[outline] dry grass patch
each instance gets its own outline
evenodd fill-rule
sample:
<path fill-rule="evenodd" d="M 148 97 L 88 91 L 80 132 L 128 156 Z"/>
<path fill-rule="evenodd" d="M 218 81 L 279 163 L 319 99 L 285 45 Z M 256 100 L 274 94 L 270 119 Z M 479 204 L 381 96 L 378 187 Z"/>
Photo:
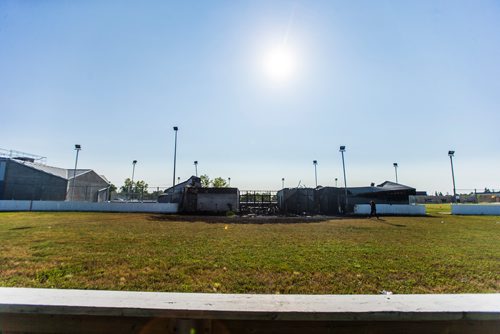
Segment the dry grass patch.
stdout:
<path fill-rule="evenodd" d="M 0 285 L 9 286 L 161 291 L 244 293 L 310 293 L 314 294 L 347 293 L 378 293 L 383 290 L 399 293 L 439 293 L 500 292 L 500 217 L 457 217 L 439 213 L 442 209 L 436 208 L 429 217 L 386 217 L 382 219 L 269 219 L 263 220 L 220 217 L 185 217 L 139 214 L 65 213 L 0 213 Z"/>

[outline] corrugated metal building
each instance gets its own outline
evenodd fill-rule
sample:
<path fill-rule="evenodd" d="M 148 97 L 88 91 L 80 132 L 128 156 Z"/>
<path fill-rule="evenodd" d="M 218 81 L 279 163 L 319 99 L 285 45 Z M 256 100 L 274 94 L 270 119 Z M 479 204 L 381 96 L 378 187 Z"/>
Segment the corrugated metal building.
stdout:
<path fill-rule="evenodd" d="M 17 159 L 0 157 L 0 199 L 7 200 L 47 200 L 60 201 L 69 200 L 94 202 L 108 200 L 110 183 L 105 177 L 96 173 L 90 169 L 76 169 L 78 170 L 60 168 L 33 162 L 28 159 Z"/>

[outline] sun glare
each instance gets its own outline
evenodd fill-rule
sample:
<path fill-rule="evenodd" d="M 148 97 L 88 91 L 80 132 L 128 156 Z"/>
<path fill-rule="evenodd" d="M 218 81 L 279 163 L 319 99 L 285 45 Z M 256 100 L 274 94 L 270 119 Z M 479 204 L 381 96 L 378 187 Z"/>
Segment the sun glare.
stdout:
<path fill-rule="evenodd" d="M 290 49 L 283 45 L 270 50 L 264 57 L 264 69 L 267 75 L 274 81 L 286 81 L 290 79 L 294 73 L 296 69 L 296 60 L 293 53 Z"/>

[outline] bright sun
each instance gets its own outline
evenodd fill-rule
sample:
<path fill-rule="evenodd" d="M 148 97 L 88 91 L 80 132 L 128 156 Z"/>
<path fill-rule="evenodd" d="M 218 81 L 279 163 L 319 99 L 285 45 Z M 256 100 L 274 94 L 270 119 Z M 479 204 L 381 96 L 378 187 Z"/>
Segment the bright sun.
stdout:
<path fill-rule="evenodd" d="M 296 69 L 296 60 L 293 53 L 290 49 L 283 45 L 273 48 L 265 55 L 264 60 L 264 69 L 268 76 L 274 81 L 285 81 L 289 80 L 294 73 Z"/>

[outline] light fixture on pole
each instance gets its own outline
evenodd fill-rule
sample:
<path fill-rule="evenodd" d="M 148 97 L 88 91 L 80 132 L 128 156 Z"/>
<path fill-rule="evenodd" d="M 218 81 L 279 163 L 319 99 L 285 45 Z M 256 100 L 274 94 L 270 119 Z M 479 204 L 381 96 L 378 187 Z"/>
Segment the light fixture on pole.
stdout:
<path fill-rule="evenodd" d="M 346 177 L 345 164 L 344 157 L 344 153 L 346 150 L 346 146 L 340 146 L 339 152 L 340 150 L 342 157 L 343 171 L 344 179 L 345 197 L 345 207 L 344 212 L 346 212 L 348 207 L 348 197 L 347 190 Z"/>
<path fill-rule="evenodd" d="M 131 188 L 133 189 L 134 180 L 135 168 L 137 161 L 138 160 L 133 160 L 133 163 L 132 161 L 133 166 L 131 182 L 129 185 L 128 192 L 128 196 L 130 200 L 130 192 Z"/>
<path fill-rule="evenodd" d="M 393 163 L 393 165 L 395 169 L 396 183 L 398 183 L 398 175 L 397 173 L 398 163 L 394 162 L 396 163 Z"/>
<path fill-rule="evenodd" d="M 284 186 L 285 178 L 282 178 L 281 182 L 282 180 L 282 189 L 284 189 Z"/>
<path fill-rule="evenodd" d="M 335 187 L 338 187 L 338 178 L 335 178 Z"/>
<path fill-rule="evenodd" d="M 198 170 L 197 172 L 198 161 L 194 161 L 195 171 L 195 176 L 198 177 Z"/>
<path fill-rule="evenodd" d="M 81 149 L 81 145 L 77 144 L 75 144 L 76 155 L 74 171 L 73 176 L 73 184 L 71 192 L 71 199 L 73 202 L 74 198 L 74 192 L 76 185 L 76 174 L 78 159 L 79 152 Z"/>
<path fill-rule="evenodd" d="M 181 183 L 180 182 L 180 177 L 177 177 L 177 184 Z"/>
<path fill-rule="evenodd" d="M 452 173 L 453 189 L 453 202 L 457 201 L 456 200 L 456 193 L 455 178 L 454 174 L 453 159 L 455 151 L 450 150 L 448 153 L 449 157 L 450 157 L 451 169 Z"/>
<path fill-rule="evenodd" d="M 173 177 L 173 186 L 175 186 L 176 166 L 176 159 L 177 141 L 177 137 L 178 127 L 176 126 L 174 126 L 173 129 L 175 133 L 175 137 L 174 154 L 174 160 Z"/>
<path fill-rule="evenodd" d="M 313 163 L 315 171 L 315 184 L 316 188 L 318 187 L 317 178 L 317 162 L 318 164 L 317 160 L 313 160 Z"/>
<path fill-rule="evenodd" d="M 231 177 L 228 177 L 228 185 L 230 188 L 231 184 Z"/>

